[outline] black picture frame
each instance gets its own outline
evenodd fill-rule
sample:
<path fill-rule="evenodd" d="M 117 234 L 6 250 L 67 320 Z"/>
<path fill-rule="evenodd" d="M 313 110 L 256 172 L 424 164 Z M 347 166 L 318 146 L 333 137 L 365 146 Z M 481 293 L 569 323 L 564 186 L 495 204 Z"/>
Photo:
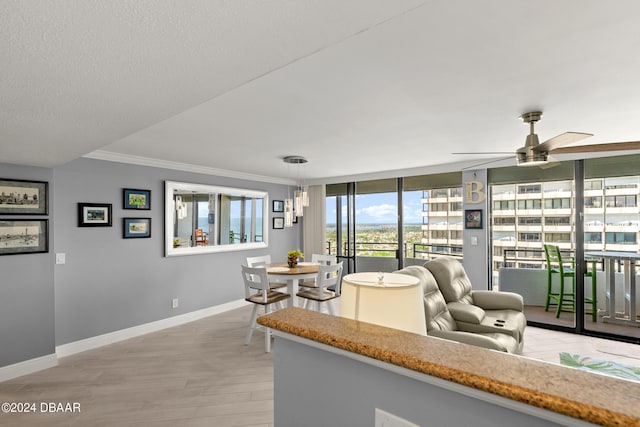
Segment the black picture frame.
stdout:
<path fill-rule="evenodd" d="M 48 227 L 48 219 L 0 219 L 0 255 L 11 255 L 26 254 L 45 253 L 49 252 Z"/>
<path fill-rule="evenodd" d="M 284 212 L 284 201 L 282 200 L 273 200 L 272 209 L 273 212 L 276 213 L 280 213 Z"/>
<path fill-rule="evenodd" d="M 283 229 L 284 227 L 284 217 L 274 217 L 273 220 L 273 224 L 272 228 L 275 229 Z"/>
<path fill-rule="evenodd" d="M 136 218 L 125 217 L 123 220 L 123 239 L 140 238 L 151 238 L 151 218 Z"/>
<path fill-rule="evenodd" d="M 33 181 L 10 179 L 0 179 L 0 215 L 48 215 L 48 182 L 40 181 Z"/>
<path fill-rule="evenodd" d="M 78 227 L 112 227 L 112 204 L 100 203 L 78 203 Z"/>
<path fill-rule="evenodd" d="M 123 191 L 123 209 L 132 210 L 151 210 L 151 190 L 124 188 Z"/>
<path fill-rule="evenodd" d="M 465 229 L 483 229 L 482 216 L 482 209 L 466 209 L 464 219 Z"/>

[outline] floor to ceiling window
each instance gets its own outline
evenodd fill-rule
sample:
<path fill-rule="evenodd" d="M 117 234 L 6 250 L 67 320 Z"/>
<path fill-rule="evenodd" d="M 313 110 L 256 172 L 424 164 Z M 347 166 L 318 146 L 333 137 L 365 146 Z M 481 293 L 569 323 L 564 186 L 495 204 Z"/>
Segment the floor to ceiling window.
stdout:
<path fill-rule="evenodd" d="M 422 223 L 421 227 L 422 233 L 419 243 L 412 239 L 411 256 L 404 264 L 423 264 L 425 260 L 440 255 L 447 255 L 462 258 L 463 236 L 463 209 L 462 176 L 460 172 L 442 174 L 408 177 L 404 179 L 405 206 L 410 206 L 408 202 L 413 194 L 420 195 Z M 410 241 L 409 235 L 404 242 Z M 405 225 L 408 218 L 405 214 Z"/>
<path fill-rule="evenodd" d="M 607 299 L 602 259 L 597 261 L 595 323 L 591 304 L 578 304 L 555 315 L 555 306 L 545 311 L 548 283 L 544 244 L 553 244 L 560 248 L 562 256 L 568 261 L 585 260 L 585 253 L 592 251 L 607 251 L 640 252 L 640 169 L 640 156 L 623 156 L 612 158 L 565 162 L 549 169 L 513 167 L 489 169 L 487 174 L 490 200 L 489 225 L 491 253 L 492 285 L 495 289 L 512 290 L 524 295 L 527 319 L 533 324 L 582 333 L 602 334 L 616 339 L 637 340 L 640 336 L 640 327 L 631 327 L 602 321 L 602 311 Z M 327 251 L 346 261 L 346 271 L 391 271 L 409 265 L 420 265 L 432 257 L 446 255 L 463 258 L 463 209 L 462 176 L 460 172 L 327 185 Z M 575 300 L 592 297 L 592 278 L 579 276 L 576 280 Z M 629 311 L 630 298 L 628 284 L 616 283 L 620 316 Z M 501 273 L 503 269 L 517 272 L 510 282 L 501 283 Z M 552 292 L 557 289 L 557 278 L 553 278 Z M 617 275 L 621 274 L 624 264 L 619 264 Z M 567 287 L 571 288 L 573 281 L 569 278 Z M 584 262 L 582 270 L 591 264 Z"/>
<path fill-rule="evenodd" d="M 584 244 L 586 253 L 595 252 L 616 252 L 636 254 L 640 252 L 639 234 L 640 230 L 640 167 L 640 155 L 585 160 L 584 210 Z M 604 272 L 604 260 L 600 259 L 598 263 L 598 271 L 596 293 L 597 306 L 599 314 L 596 322 L 585 322 L 585 329 L 592 331 L 601 331 L 628 336 L 640 337 L 640 323 L 632 322 L 630 316 L 632 306 L 636 308 L 640 307 L 640 297 L 636 296 L 635 301 L 631 299 L 632 287 L 629 272 L 636 277 L 636 283 L 640 280 L 638 267 L 630 268 L 627 261 L 615 261 L 615 315 L 611 316 L 609 308 L 609 298 L 611 293 L 607 285 L 607 278 Z M 590 290 L 585 282 L 585 293 L 591 294 Z"/>
<path fill-rule="evenodd" d="M 356 271 L 355 266 L 355 183 L 340 183 L 326 186 L 326 237 L 327 239 L 325 252 L 335 256 L 344 263 L 344 269 L 345 273 L 351 273 Z"/>
<path fill-rule="evenodd" d="M 559 318 L 555 318 L 553 304 L 546 312 L 547 288 L 547 265 L 544 249 L 545 244 L 557 245 L 568 260 L 575 249 L 575 242 L 572 237 L 574 233 L 573 182 L 573 162 L 568 162 L 549 169 L 515 167 L 491 169 L 488 173 L 490 188 L 492 273 L 492 287 L 520 293 L 525 299 L 525 312 L 527 319 L 534 322 L 575 328 L 575 312 L 562 312 Z M 552 286 L 554 292 L 558 281 L 554 276 Z M 501 275 L 505 276 L 504 283 L 501 283 Z M 505 267 L 508 271 L 501 271 Z"/>
<path fill-rule="evenodd" d="M 462 199 L 461 172 L 450 173 L 328 185 L 326 205 L 327 229 L 327 251 L 353 263 L 352 271 L 394 271 L 407 265 L 422 264 L 431 257 L 446 254 L 462 258 Z"/>
<path fill-rule="evenodd" d="M 608 301 L 603 260 L 590 257 L 588 253 L 613 251 L 639 253 L 638 237 L 640 220 L 638 200 L 640 193 L 640 171 L 637 167 L 640 156 L 623 156 L 562 163 L 559 167 L 542 170 L 535 168 L 502 168 L 489 170 L 491 201 L 492 278 L 494 287 L 521 293 L 525 299 L 525 312 L 529 321 L 537 324 L 619 336 L 623 339 L 635 339 L 640 336 L 640 328 L 624 327 L 625 321 L 609 322 L 603 317 Z M 568 270 L 577 271 L 576 259 L 586 258 L 582 268 L 588 272 L 595 268 L 595 285 L 591 274 L 565 280 L 567 299 L 574 301 L 557 313 L 554 298 L 546 311 L 548 287 L 547 264 L 544 251 L 544 244 L 558 245 Z M 616 275 L 618 318 L 628 317 L 630 304 L 629 285 L 624 283 L 621 264 Z M 553 273 L 550 292 L 559 293 L 559 274 Z M 584 179 L 574 180 L 573 175 L 584 164 Z M 583 229 L 583 239 L 578 239 L 576 232 Z M 582 210 L 577 209 L 578 200 L 582 202 Z M 585 304 L 579 304 L 580 299 L 584 299 Z M 501 280 L 504 274 L 508 282 Z"/>

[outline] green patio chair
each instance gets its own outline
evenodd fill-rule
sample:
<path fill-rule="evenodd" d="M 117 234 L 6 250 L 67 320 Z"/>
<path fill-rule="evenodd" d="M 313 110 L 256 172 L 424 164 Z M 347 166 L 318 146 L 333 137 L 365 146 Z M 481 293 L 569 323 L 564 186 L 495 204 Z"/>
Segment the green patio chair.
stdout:
<path fill-rule="evenodd" d="M 545 307 L 545 311 L 548 311 L 550 305 L 556 304 L 555 317 L 559 318 L 561 312 L 575 312 L 575 262 L 573 258 L 563 260 L 559 246 L 546 244 L 544 246 L 547 265 L 548 286 Z M 585 271 L 585 277 L 590 277 L 592 285 L 592 297 L 585 297 L 585 303 L 591 305 L 592 322 L 597 322 L 596 268 L 596 260 L 592 261 L 588 261 L 591 266 L 591 270 Z M 558 292 L 553 292 L 552 284 L 554 275 L 558 274 L 559 280 L 559 288 Z M 570 279 L 569 283 L 564 279 Z"/>

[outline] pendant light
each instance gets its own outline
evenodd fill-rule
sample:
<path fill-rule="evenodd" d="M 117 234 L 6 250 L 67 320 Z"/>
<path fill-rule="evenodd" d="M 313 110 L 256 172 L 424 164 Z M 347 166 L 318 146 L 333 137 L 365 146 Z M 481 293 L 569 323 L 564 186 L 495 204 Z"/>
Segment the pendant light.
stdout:
<path fill-rule="evenodd" d="M 291 205 L 291 222 L 293 219 L 293 215 L 295 211 L 295 216 L 299 217 L 303 216 L 304 210 L 303 208 L 309 206 L 308 188 L 306 185 L 300 185 L 300 165 L 308 162 L 307 159 L 301 156 L 287 156 L 283 158 L 285 163 L 298 165 L 296 184 L 297 184 L 296 189 L 294 192 L 294 198 L 285 200 L 285 226 L 287 226 L 287 201 L 290 201 Z"/>

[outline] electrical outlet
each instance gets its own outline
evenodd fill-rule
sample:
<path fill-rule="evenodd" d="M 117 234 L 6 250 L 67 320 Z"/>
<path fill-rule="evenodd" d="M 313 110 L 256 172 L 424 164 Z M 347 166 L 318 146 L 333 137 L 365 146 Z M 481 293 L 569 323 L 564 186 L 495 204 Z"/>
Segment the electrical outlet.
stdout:
<path fill-rule="evenodd" d="M 173 298 L 172 301 L 172 308 L 178 308 L 179 304 L 179 302 L 178 298 Z"/>
<path fill-rule="evenodd" d="M 397 416 L 389 413 L 378 408 L 375 408 L 375 427 L 420 427 L 420 426 Z"/>

